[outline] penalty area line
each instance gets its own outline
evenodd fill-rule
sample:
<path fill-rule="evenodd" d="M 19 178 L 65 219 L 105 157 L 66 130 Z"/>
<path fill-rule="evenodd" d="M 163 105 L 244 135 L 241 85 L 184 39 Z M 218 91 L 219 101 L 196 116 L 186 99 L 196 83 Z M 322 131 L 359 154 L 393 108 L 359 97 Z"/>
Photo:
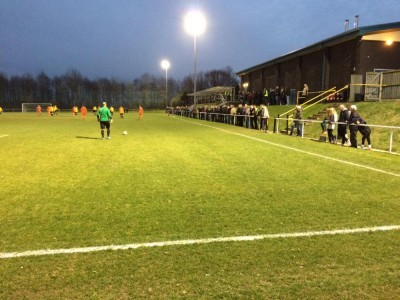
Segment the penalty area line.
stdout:
<path fill-rule="evenodd" d="M 86 253 L 113 250 L 127 250 L 143 248 L 162 247 L 184 245 L 207 244 L 213 243 L 230 242 L 255 241 L 259 240 L 274 239 L 297 238 L 319 236 L 342 235 L 389 231 L 400 230 L 400 225 L 391 225 L 387 226 L 382 226 L 347 229 L 343 229 L 320 231 L 299 232 L 293 233 L 287 233 L 271 234 L 247 236 L 237 236 L 213 238 L 195 239 L 168 241 L 141 243 L 137 243 L 121 245 L 96 246 L 90 247 L 59 249 L 48 249 L 19 252 L 0 253 L 0 259 L 52 255 L 71 254 Z"/>
<path fill-rule="evenodd" d="M 259 138 L 253 137 L 243 134 L 234 132 L 221 128 L 216 127 L 209 125 L 194 122 L 186 120 L 176 118 L 176 119 L 193 124 L 210 128 L 234 135 L 235 135 L 249 139 L 267 144 L 305 154 L 312 156 L 318 157 L 327 160 L 329 160 L 344 164 L 346 164 L 357 167 L 393 176 L 400 177 L 400 174 L 395 173 L 379 169 L 364 165 L 355 163 L 348 161 L 327 156 L 311 152 L 280 144 L 264 140 Z"/>

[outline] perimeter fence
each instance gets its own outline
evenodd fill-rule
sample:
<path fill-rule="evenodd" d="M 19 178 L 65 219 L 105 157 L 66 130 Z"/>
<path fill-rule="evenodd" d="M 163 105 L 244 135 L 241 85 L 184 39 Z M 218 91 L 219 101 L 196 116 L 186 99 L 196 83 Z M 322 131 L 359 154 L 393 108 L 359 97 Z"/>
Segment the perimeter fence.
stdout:
<path fill-rule="evenodd" d="M 300 137 L 323 142 L 328 142 L 326 135 L 322 134 L 321 120 L 302 119 L 300 120 L 289 117 L 283 118 L 278 117 L 274 118 L 261 118 L 260 116 L 235 114 L 229 114 L 209 112 L 198 112 L 194 110 L 186 109 L 172 109 L 169 113 L 179 116 L 198 119 L 211 122 L 222 123 L 270 133 L 298 136 L 297 130 L 301 132 Z M 367 126 L 371 128 L 371 136 L 373 149 L 377 151 L 384 151 L 393 154 L 400 154 L 400 126 L 389 126 L 369 124 L 363 124 L 353 125 L 339 122 L 335 122 L 334 134 L 337 138 L 337 125 L 346 125 L 349 133 L 349 126 Z M 361 140 L 361 133 L 357 138 Z"/>

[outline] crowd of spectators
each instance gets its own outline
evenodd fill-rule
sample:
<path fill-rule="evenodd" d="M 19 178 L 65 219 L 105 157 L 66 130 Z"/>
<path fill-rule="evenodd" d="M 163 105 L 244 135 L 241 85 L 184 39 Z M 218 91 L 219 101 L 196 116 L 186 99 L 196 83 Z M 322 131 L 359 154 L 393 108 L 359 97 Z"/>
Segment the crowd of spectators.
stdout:
<path fill-rule="evenodd" d="M 257 91 L 248 91 L 246 90 L 240 91 L 238 96 L 241 103 L 250 105 L 254 105 L 258 106 L 262 104 L 267 105 L 289 105 L 289 100 L 290 92 L 289 88 L 279 88 L 279 85 L 274 88 L 267 89 L 266 87 L 262 92 L 261 90 Z"/>
<path fill-rule="evenodd" d="M 222 123 L 259 130 L 266 132 L 268 132 L 268 124 L 269 114 L 267 106 L 264 104 L 256 105 L 240 104 L 236 106 L 232 104 L 224 104 L 226 105 L 214 106 L 204 106 L 199 108 L 195 106 L 188 106 L 172 108 L 168 108 L 168 112 L 177 115 L 209 121 Z"/>
<path fill-rule="evenodd" d="M 269 132 L 269 115 L 268 106 L 263 103 L 258 106 L 251 104 L 240 104 L 237 106 L 230 104 L 198 107 L 196 106 L 171 107 L 167 108 L 168 114 L 172 114 L 214 122 L 224 123 L 247 128 Z M 350 112 L 343 104 L 339 106 L 340 117 L 333 107 L 327 108 L 327 116 L 321 123 L 323 134 L 328 133 L 329 142 L 336 145 L 338 138 L 342 138 L 342 146 L 351 146 L 357 148 L 357 132 L 360 132 L 362 136 L 362 148 L 364 148 L 365 141 L 367 141 L 368 149 L 372 148 L 370 137 L 371 131 L 362 117 L 358 114 L 356 105 L 350 105 Z M 294 135 L 295 131 L 297 136 L 303 136 L 303 110 L 301 105 L 297 105 L 293 113 L 290 135 Z M 350 131 L 350 140 L 347 135 L 347 127 Z M 333 133 L 336 126 L 337 124 L 337 135 Z"/>

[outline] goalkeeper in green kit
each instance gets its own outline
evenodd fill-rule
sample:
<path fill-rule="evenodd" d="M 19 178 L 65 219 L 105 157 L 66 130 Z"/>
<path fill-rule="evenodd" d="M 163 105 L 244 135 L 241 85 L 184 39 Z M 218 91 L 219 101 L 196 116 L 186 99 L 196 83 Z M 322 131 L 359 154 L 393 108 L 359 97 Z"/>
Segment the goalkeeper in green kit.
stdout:
<path fill-rule="evenodd" d="M 105 127 L 107 130 L 107 139 L 110 139 L 110 125 L 112 122 L 112 118 L 111 113 L 108 107 L 107 106 L 106 102 L 103 102 L 103 106 L 98 110 L 97 114 L 97 118 L 100 123 L 101 133 L 102 139 L 104 139 L 104 133 Z"/>

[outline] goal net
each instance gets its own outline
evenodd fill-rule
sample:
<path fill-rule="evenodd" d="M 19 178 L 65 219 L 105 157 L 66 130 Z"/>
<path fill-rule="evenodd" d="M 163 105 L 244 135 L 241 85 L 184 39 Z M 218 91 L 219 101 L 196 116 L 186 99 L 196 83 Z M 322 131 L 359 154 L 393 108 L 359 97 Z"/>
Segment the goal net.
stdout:
<path fill-rule="evenodd" d="M 42 111 L 45 111 L 47 107 L 53 105 L 50 103 L 22 103 L 22 112 L 35 112 L 38 105 L 40 105 L 42 109 Z"/>

